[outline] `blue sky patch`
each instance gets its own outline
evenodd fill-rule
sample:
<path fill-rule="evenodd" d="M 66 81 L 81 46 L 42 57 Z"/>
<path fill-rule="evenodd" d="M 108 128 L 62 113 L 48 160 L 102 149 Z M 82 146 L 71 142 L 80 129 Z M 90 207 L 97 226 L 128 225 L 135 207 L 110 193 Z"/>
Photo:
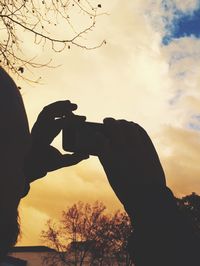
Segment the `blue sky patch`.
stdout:
<path fill-rule="evenodd" d="M 166 35 L 163 38 L 162 42 L 164 45 L 168 45 L 173 39 L 177 39 L 183 37 L 189 37 L 194 36 L 192 37 L 200 38 L 200 7 L 192 12 L 184 13 L 179 10 L 178 10 L 173 7 L 173 18 L 171 21 L 164 17 L 163 20 L 165 24 Z M 168 11 L 170 7 L 168 6 L 167 5 L 167 1 L 164 1 L 165 5 L 163 7 L 166 12 Z"/>

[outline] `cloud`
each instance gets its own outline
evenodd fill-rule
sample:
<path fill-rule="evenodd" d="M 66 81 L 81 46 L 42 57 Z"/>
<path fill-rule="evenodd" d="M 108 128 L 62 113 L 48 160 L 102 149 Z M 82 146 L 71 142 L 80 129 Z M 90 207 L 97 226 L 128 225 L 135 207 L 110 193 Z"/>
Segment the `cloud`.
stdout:
<path fill-rule="evenodd" d="M 43 245 L 43 244 L 40 238 L 41 232 L 44 228 L 46 222 L 50 217 L 44 213 L 38 210 L 38 208 L 28 207 L 24 204 L 23 205 L 23 200 L 19 209 L 20 220 L 21 234 L 19 240 L 17 244 L 20 245 L 39 245 L 39 244 Z"/>
<path fill-rule="evenodd" d="M 199 93 L 200 81 L 199 74 L 200 52 L 200 40 L 195 38 L 181 38 L 181 39 L 171 42 L 168 46 L 162 47 L 162 51 L 163 55 L 169 63 L 169 68 L 168 77 L 171 81 L 171 85 L 168 92 L 171 92 L 171 97 L 169 101 L 170 107 L 168 116 L 169 115 L 171 119 L 171 125 L 178 125 L 182 127 L 187 127 L 187 126 L 194 115 L 198 115 L 200 112 L 200 97 Z M 173 117 L 176 119 L 174 121 Z"/>
<path fill-rule="evenodd" d="M 200 193 L 200 166 L 199 162 L 200 140 L 200 133 L 196 131 L 187 129 L 183 129 L 176 127 L 166 126 L 162 132 L 162 136 L 159 137 L 160 143 L 160 153 L 164 167 L 168 184 L 172 188 L 176 195 L 181 196 L 195 192 Z"/>
<path fill-rule="evenodd" d="M 23 85 L 23 96 L 31 126 L 44 105 L 57 100 L 69 99 L 79 104 L 77 113 L 86 115 L 89 121 L 102 121 L 103 117 L 111 116 L 135 121 L 141 124 L 150 134 L 158 150 L 165 169 L 169 186 L 179 195 L 187 194 L 193 191 L 200 193 L 199 177 L 199 134 L 197 126 L 199 122 L 196 118 L 200 113 L 199 77 L 200 51 L 199 39 L 192 37 L 183 37 L 172 41 L 166 45 L 162 45 L 162 39 L 166 32 L 166 24 L 174 19 L 174 10 L 178 9 L 189 14 L 195 10 L 197 1 L 171 1 L 174 7 L 164 11 L 161 1 L 139 0 L 123 2 L 116 0 L 111 2 L 105 1 L 101 5 L 106 9 L 110 9 L 110 15 L 99 18 L 94 35 L 95 40 L 107 39 L 107 45 L 97 50 L 87 51 L 73 48 L 60 54 L 55 55 L 48 51 L 47 56 L 54 56 L 55 61 L 63 66 L 53 70 L 38 70 L 38 74 L 43 76 L 45 85 L 34 88 Z M 109 186 L 100 164 L 93 158 L 75 167 L 64 169 L 51 173 L 47 177 L 32 184 L 30 194 L 23 201 L 24 217 L 26 223 L 22 227 L 27 226 L 29 217 L 34 218 L 38 228 L 42 228 L 43 221 L 49 217 L 59 217 L 61 211 L 78 200 L 93 201 L 97 199 L 103 200 L 110 209 L 122 207 Z M 61 147 L 61 136 L 53 142 L 57 147 Z M 36 240 L 39 229 L 33 229 L 32 236 Z"/>
<path fill-rule="evenodd" d="M 35 208 L 49 216 L 59 216 L 62 210 L 71 205 L 76 201 L 93 202 L 97 200 L 101 200 L 105 202 L 108 206 L 111 209 L 119 207 L 119 204 L 107 181 L 105 174 L 101 171 L 92 171 L 85 163 L 85 167 L 75 166 L 74 169 L 62 169 L 53 173 L 48 174 L 48 177 L 41 180 L 39 180 L 31 185 L 31 191 L 29 195 L 24 202 L 25 205 Z"/>
<path fill-rule="evenodd" d="M 119 209 L 124 209 L 112 190 L 103 171 L 96 170 L 96 163 L 92 166 L 88 167 L 86 162 L 84 166 L 82 165 L 71 168 L 62 169 L 53 173 L 48 174 L 48 177 L 42 179 L 35 182 L 31 185 L 31 190 L 26 198 L 22 200 L 20 207 L 20 215 L 22 223 L 21 225 L 22 229 L 22 238 L 19 244 L 24 245 L 34 245 L 43 244 L 40 238 L 41 231 L 45 228 L 45 224 L 48 219 L 60 219 L 62 211 L 73 205 L 74 203 L 79 201 L 93 203 L 98 200 L 105 204 L 109 212 Z"/>
<path fill-rule="evenodd" d="M 173 1 L 169 1 L 171 2 L 173 3 L 176 9 L 184 13 L 192 13 L 197 9 L 198 9 L 200 5 L 200 1 L 198 0 L 183 1 L 179 0 L 173 0 Z M 164 2 L 169 2 L 167 1 Z"/>

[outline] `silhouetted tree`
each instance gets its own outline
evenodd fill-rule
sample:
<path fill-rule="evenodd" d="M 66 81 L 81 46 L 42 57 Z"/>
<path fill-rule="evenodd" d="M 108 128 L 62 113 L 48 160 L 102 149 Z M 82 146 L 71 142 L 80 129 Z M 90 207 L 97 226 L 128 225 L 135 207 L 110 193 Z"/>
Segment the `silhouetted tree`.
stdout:
<path fill-rule="evenodd" d="M 37 58 L 27 58 L 24 52 L 22 36 L 27 33 L 26 37 L 34 43 L 42 45 L 43 47 L 48 44 L 47 49 L 51 47 L 55 52 L 59 52 L 66 48 L 70 49 L 71 45 L 74 45 L 88 50 L 96 47 L 90 47 L 84 41 L 85 34 L 91 31 L 95 26 L 97 16 L 102 15 L 97 11 L 101 9 L 101 4 L 97 2 L 93 5 L 87 0 L 43 0 L 39 1 L 35 0 L 0 0 L 0 27 L 1 31 L 0 40 L 0 65 L 4 66 L 7 70 L 10 70 L 20 76 L 22 76 L 25 68 L 33 67 L 36 68 L 49 65 L 50 62 L 42 63 L 38 63 L 35 59 Z M 97 44 L 97 47 L 101 46 L 104 42 Z M 62 26 L 62 31 L 57 27 Z"/>
<path fill-rule="evenodd" d="M 61 262 L 65 265 L 112 265 L 115 261 L 115 265 L 132 265 L 126 250 L 127 240 L 132 230 L 128 216 L 125 212 L 117 211 L 113 215 L 105 213 L 106 208 L 104 204 L 100 202 L 96 202 L 93 204 L 85 204 L 80 201 L 62 213 L 62 217 L 58 224 L 49 219 L 46 229 L 42 233 L 42 237 L 46 244 L 58 251 L 57 254 L 53 254 L 52 257 L 45 258 L 46 262 Z"/>
<path fill-rule="evenodd" d="M 44 261 L 53 263 L 47 265 L 59 265 L 58 262 L 62 265 L 114 265 L 133 265 L 126 250 L 128 239 L 132 231 L 132 229 L 129 218 L 125 212 L 117 211 L 113 215 L 105 213 L 106 207 L 100 201 L 93 204 L 86 204 L 79 202 L 62 213 L 62 217 L 60 221 L 56 223 L 51 220 L 48 221 L 46 229 L 42 233 L 42 237 L 46 244 L 58 251 L 56 254 L 51 254 L 51 257 L 46 257 Z M 197 234 L 200 234 L 200 196 L 194 193 L 191 194 L 180 199 L 177 198 L 177 205 L 182 213 L 194 227 Z"/>
<path fill-rule="evenodd" d="M 177 203 L 181 211 L 188 220 L 192 225 L 195 230 L 196 234 L 198 234 L 200 237 L 200 196 L 195 193 L 192 193 L 192 194 L 185 196 L 180 199 L 177 199 Z"/>

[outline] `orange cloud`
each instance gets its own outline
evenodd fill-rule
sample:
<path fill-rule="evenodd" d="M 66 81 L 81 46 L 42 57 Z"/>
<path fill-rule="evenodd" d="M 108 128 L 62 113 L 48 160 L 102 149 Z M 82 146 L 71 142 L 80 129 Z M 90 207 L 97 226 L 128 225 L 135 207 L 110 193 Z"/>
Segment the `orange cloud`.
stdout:
<path fill-rule="evenodd" d="M 160 148 L 159 148 L 165 171 L 168 182 L 169 185 L 178 196 L 181 196 L 193 192 L 200 193 L 200 166 L 199 162 L 200 142 L 200 133 L 195 131 L 173 127 L 167 126 L 160 134 Z"/>

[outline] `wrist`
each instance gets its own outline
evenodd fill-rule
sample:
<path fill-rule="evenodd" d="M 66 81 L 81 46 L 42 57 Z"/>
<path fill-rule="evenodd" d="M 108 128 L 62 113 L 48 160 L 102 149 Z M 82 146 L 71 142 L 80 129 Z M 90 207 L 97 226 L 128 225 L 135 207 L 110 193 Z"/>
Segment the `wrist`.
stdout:
<path fill-rule="evenodd" d="M 127 195 L 126 199 L 124 202 L 124 206 L 131 219 L 134 220 L 134 224 L 138 224 L 140 225 L 144 222 L 146 225 L 147 221 L 151 224 L 156 224 L 162 220 L 168 222 L 172 216 L 177 213 L 177 207 L 175 199 L 170 189 L 165 186 L 146 185 L 144 186 L 136 186 L 131 190 L 131 194 Z M 158 219 L 159 216 L 159 221 Z"/>
<path fill-rule="evenodd" d="M 33 148 L 33 145 L 31 149 L 29 152 L 26 157 L 25 162 L 24 169 L 24 173 L 26 177 L 27 181 L 27 183 L 30 183 L 38 179 L 43 177 L 47 174 L 47 170 L 43 161 L 43 159 L 45 156 L 43 155 L 44 151 L 42 149 L 38 148 L 35 145 Z"/>

